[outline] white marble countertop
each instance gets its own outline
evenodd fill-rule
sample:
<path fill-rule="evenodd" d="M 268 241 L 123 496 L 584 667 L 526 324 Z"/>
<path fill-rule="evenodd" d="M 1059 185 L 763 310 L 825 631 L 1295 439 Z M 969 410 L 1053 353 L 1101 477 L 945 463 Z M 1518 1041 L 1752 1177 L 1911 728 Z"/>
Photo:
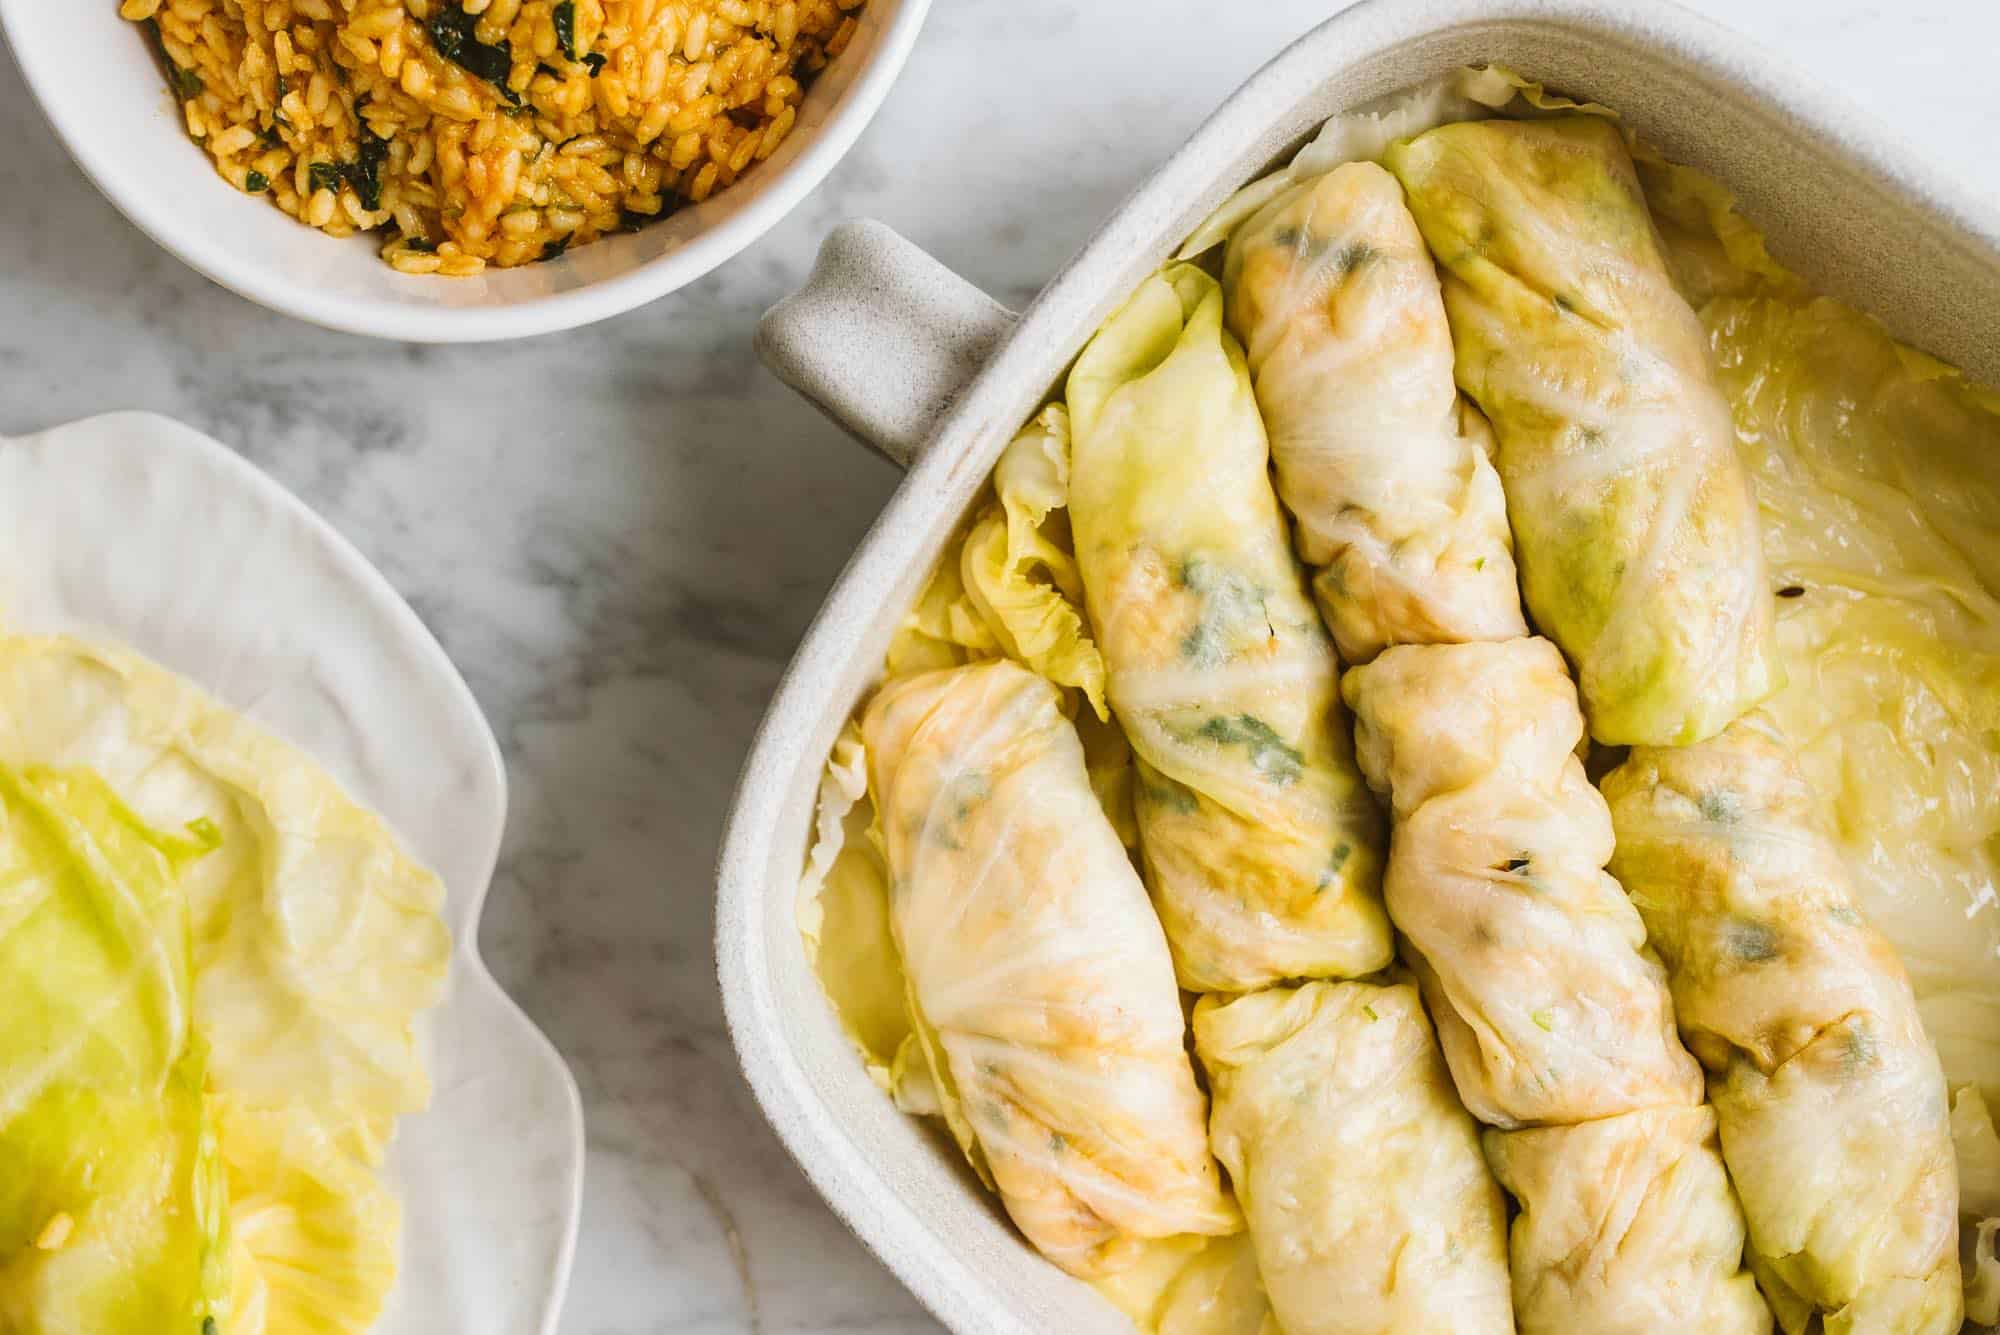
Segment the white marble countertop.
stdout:
<path fill-rule="evenodd" d="M 735 1067 L 712 974 L 712 865 L 723 807 L 766 698 L 825 589 L 898 479 L 763 372 L 749 349 L 756 316 L 802 279 L 820 238 L 842 218 L 882 217 L 1008 303 L 1023 303 L 1111 207 L 1239 81 L 1338 0 L 1013 0 L 1003 7 L 940 0 L 905 75 L 859 147 L 804 207 L 725 269 L 676 296 L 591 329 L 492 348 L 394 346 L 321 331 L 266 312 L 204 281 L 127 225 L 69 164 L 7 61 L 0 75 L 0 433 L 20 433 L 114 408 L 156 408 L 223 439 L 277 476 L 357 543 L 407 596 L 461 666 L 503 742 L 512 782 L 510 830 L 484 927 L 487 958 L 576 1069 L 589 1121 L 588 1195 L 565 1335 L 930 1330 L 935 1326 L 822 1204 L 765 1127 Z M 2000 8 L 1985 0 L 1695 0 L 1703 9 L 1847 90 L 1858 107 L 2000 197 L 2000 104 L 1991 97 Z"/>

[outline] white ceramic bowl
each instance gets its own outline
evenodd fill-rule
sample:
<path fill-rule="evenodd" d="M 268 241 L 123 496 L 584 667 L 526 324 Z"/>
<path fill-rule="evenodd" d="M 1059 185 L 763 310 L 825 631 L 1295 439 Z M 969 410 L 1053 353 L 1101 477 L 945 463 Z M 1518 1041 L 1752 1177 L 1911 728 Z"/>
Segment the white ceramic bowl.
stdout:
<path fill-rule="evenodd" d="M 114 413 L 20 439 L 0 438 L 0 531 L 10 535 L 0 597 L 9 630 L 75 634 L 125 645 L 172 669 L 312 755 L 351 794 L 381 815 L 413 854 L 441 876 L 454 947 L 446 996 L 416 1026 L 434 1088 L 429 1108 L 400 1120 L 387 1165 L 404 1210 L 400 1277 L 373 1335 L 554 1335 L 574 1249 L 583 1177 L 583 1125 L 577 1090 L 559 1055 L 489 974 L 478 952 L 478 922 L 500 845 L 507 803 L 500 752 L 467 686 L 420 620 L 365 559 L 304 505 L 232 451 L 186 426 L 148 413 Z"/>
<path fill-rule="evenodd" d="M 1879 316 L 1899 335 L 1992 383 L 2000 381 L 2000 224 L 1985 201 L 1877 131 L 1873 119 L 1739 36 L 1670 4 L 1633 5 L 1623 0 L 1368 0 L 1322 24 L 1255 75 L 1115 213 L 1018 319 L 879 224 L 854 224 L 835 232 L 807 289 L 766 317 L 759 347 L 776 372 L 911 472 L 833 589 L 780 686 L 741 777 L 719 863 L 718 966 L 730 1029 L 751 1086 L 780 1136 L 833 1208 L 944 1323 L 964 1335 L 1114 1335 L 1131 1327 L 1109 1304 L 1032 1253 L 947 1141 L 896 1110 L 864 1072 L 807 963 L 797 929 L 796 897 L 821 771 L 843 721 L 879 674 L 886 644 L 1018 423 L 1047 395 L 1092 330 L 1228 194 L 1286 158 L 1325 118 L 1470 64 L 1495 62 L 1614 107 L 1651 143 L 1731 185 L 1780 258 L 1819 288 Z"/>
<path fill-rule="evenodd" d="M 853 41 L 808 90 L 795 128 L 775 153 L 732 187 L 641 232 L 610 236 L 551 261 L 463 278 L 403 275 L 380 260 L 374 237 L 331 238 L 228 186 L 188 135 L 143 31 L 118 17 L 116 0 L 0 0 L 0 27 L 50 123 L 90 179 L 121 212 L 162 246 L 217 283 L 280 312 L 345 332 L 419 342 L 476 342 L 514 338 L 574 327 L 616 315 L 689 284 L 746 248 L 810 193 L 854 143 L 882 102 L 914 45 L 930 0 L 868 0 Z"/>

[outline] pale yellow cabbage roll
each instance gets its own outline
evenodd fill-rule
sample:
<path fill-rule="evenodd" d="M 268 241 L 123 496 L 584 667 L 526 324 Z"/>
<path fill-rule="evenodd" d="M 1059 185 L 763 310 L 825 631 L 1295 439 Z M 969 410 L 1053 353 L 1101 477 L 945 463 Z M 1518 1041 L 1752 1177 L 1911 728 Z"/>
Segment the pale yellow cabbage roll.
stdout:
<path fill-rule="evenodd" d="M 1066 386 L 1073 431 L 1069 511 L 1090 619 L 1107 666 L 1111 707 L 1131 741 L 1138 766 L 1137 814 L 1144 866 L 1184 987 L 1235 993 L 1287 978 L 1360 975 L 1381 968 L 1392 957 L 1388 924 L 1379 899 L 1381 822 L 1356 769 L 1338 697 L 1335 653 L 1309 595 L 1269 478 L 1266 443 L 1241 351 L 1222 327 L 1222 295 L 1216 282 L 1194 266 L 1177 265 L 1145 281 L 1086 346 Z"/>
<path fill-rule="evenodd" d="M 1342 657 L 1360 664 L 1392 644 L 1512 639 L 1525 635 L 1504 496 L 1489 456 L 1492 438 L 1483 418 L 1460 398 L 1453 379 L 1453 347 L 1435 267 L 1395 179 L 1374 163 L 1353 162 L 1294 186 L 1250 218 L 1229 240 L 1224 271 L 1229 326 L 1243 341 L 1269 438 L 1279 494 L 1297 521 L 1298 552 L 1315 569 L 1314 590 Z"/>
<path fill-rule="evenodd" d="M 1489 1126 L 1570 1123 L 1651 1106 L 1701 1103 L 1701 1074 L 1676 1035 L 1665 972 L 1646 946 L 1643 923 L 1619 885 L 1602 869 L 1612 854 L 1612 821 L 1575 752 L 1584 727 L 1561 655 L 1546 639 L 1521 639 L 1499 643 L 1396 647 L 1348 675 L 1345 694 L 1356 715 L 1359 759 L 1372 784 L 1390 798 L 1396 818 L 1384 895 L 1426 987 L 1443 1047 L 1467 1107 Z"/>
<path fill-rule="evenodd" d="M 1485 1133 L 1487 1154 L 1497 1176 L 1519 1203 L 1510 1242 L 1516 1308 L 1523 1331 L 1593 1332 L 1597 1335 L 1769 1335 L 1772 1317 L 1744 1264 L 1745 1225 L 1717 1150 L 1715 1112 L 1705 1105 L 1648 1108 L 1582 1124 Z"/>
<path fill-rule="evenodd" d="M 1206 1104 L 1185 1049 L 1186 1028 L 1164 935 L 1123 847 L 1092 794 L 1080 743 L 1053 684 L 1004 659 L 895 680 L 872 700 L 861 722 L 882 847 L 891 878 L 891 925 L 908 981 L 914 1022 L 960 1142 L 997 1187 L 1012 1218 L 1043 1255 L 1073 1273 L 1093 1276 L 1129 1264 L 1143 1240 L 1179 1234 L 1228 1234 L 1242 1221 L 1222 1189 L 1205 1133 Z"/>
<path fill-rule="evenodd" d="M 1349 674 L 1344 692 L 1356 715 L 1359 763 L 1396 813 L 1384 895 L 1423 987 L 1457 1090 L 1473 1114 L 1501 1131 L 1486 1138 L 1494 1170 L 1523 1206 L 1510 1235 L 1515 1312 L 1523 1332 L 1755 1331 L 1769 1329 L 1769 1314 L 1742 1264 L 1743 1221 L 1711 1134 L 1699 1070 L 1678 1039 L 1664 969 L 1646 946 L 1643 924 L 1621 888 L 1602 868 L 1612 853 L 1612 822 L 1576 755 L 1584 724 L 1560 653 L 1544 639 L 1494 643 L 1398 646 Z"/>
<path fill-rule="evenodd" d="M 1729 407 L 1715 385 L 1703 328 L 1673 286 L 1627 150 L 1616 126 L 1600 116 L 1576 116 L 1534 121 L 1493 120 L 1446 125 L 1392 146 L 1385 155 L 1445 276 L 1444 295 L 1456 347 L 1457 381 L 1492 421 L 1529 613 L 1574 663 L 1592 735 L 1606 744 L 1681 744 L 1710 736 L 1778 686 L 1772 612 L 1754 500 L 1736 453 Z"/>
<path fill-rule="evenodd" d="M 1194 1009 L 1196 1049 L 1214 1090 L 1211 1138 L 1243 1204 L 1270 1305 L 1286 1335 L 1419 1335 L 1423 1332 L 1512 1332 L 1504 1202 L 1480 1152 L 1477 1129 L 1454 1093 L 1414 985 L 1313 982 L 1234 998 L 1206 997 Z"/>
<path fill-rule="evenodd" d="M 1787 1332 L 1802 1332 L 1817 1315 L 1828 1331 L 1951 1332 L 1963 1318 L 1958 1250 L 1958 1189 L 1946 1088 L 1935 1049 L 1920 1023 L 1912 989 L 1891 946 L 1854 910 L 1847 867 L 1815 816 L 1815 802 L 1785 741 L 1766 718 L 1754 714 L 1703 744 L 1681 749 L 1640 748 L 1603 782 L 1619 836 L 1613 867 L 1638 905 L 1670 973 L 1681 1031 L 1708 1071 L 1724 1152 L 1748 1217 L 1753 1262 Z"/>

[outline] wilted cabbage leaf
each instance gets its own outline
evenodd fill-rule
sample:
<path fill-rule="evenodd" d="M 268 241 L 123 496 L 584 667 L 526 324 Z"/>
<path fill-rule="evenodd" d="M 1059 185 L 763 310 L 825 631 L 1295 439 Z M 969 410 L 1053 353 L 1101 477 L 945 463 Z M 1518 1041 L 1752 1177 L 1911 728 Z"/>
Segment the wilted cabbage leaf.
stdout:
<path fill-rule="evenodd" d="M 204 1323 L 222 1311 L 227 1282 L 224 1208 L 211 1101 L 204 1094 L 205 1052 L 192 1027 L 191 957 L 187 914 L 174 880 L 180 866 L 207 850 L 205 838 L 166 836 L 147 827 L 94 774 L 0 765 L 0 1004 L 0 1327 L 13 1335 L 78 1332 L 204 1335 Z"/>
<path fill-rule="evenodd" d="M 2000 451 L 2000 422 L 1965 383 L 1899 347 L 1873 322 L 1836 302 L 1760 296 L 1714 300 L 1704 313 L 1735 410 L 1740 448 L 1755 478 L 1779 608 L 1779 646 L 1792 682 L 1770 706 L 1798 745 L 1802 764 L 1857 878 L 1857 906 L 1896 946 L 1917 991 L 1923 1016 L 1953 1086 L 1976 1082 L 1989 1102 L 2000 1097 L 2000 675 L 2000 526 L 2000 495 L 1989 470 Z"/>
<path fill-rule="evenodd" d="M 303 753 L 217 704 L 184 680 L 136 656 L 59 637 L 0 636 L 0 765 L 60 767 L 72 789 L 119 813 L 90 827 L 114 831 L 187 830 L 187 835 L 146 835 L 168 864 L 153 890 L 166 918 L 145 959 L 179 958 L 171 994 L 187 1047 L 165 1087 L 187 1090 L 185 1100 L 151 1098 L 179 1141 L 201 1147 L 187 1180 L 212 1184 L 199 1195 L 213 1218 L 200 1299 L 223 1335 L 353 1335 L 373 1324 L 393 1282 L 399 1211 L 376 1173 L 398 1116 L 424 1107 L 430 1091 L 411 1023 L 441 995 L 450 945 L 437 878 L 407 858 L 378 818 L 356 804 Z M 119 1335 L 177 1330 L 151 1317 L 120 1312 L 76 1324 L 22 1327 Z M 52 1267 L 14 1255 L 15 1236 L 0 1224 L 1 1285 Z M 73 1270 L 98 1216 L 75 1215 L 74 1240 L 56 1255 Z M 0 933 L 19 928 L 9 907 L 19 878 L 0 875 Z M 50 1321 L 47 1292 L 8 1289 L 24 1310 Z M 91 1017 L 101 1029 L 156 1012 L 128 1008 Z M 53 1014 L 20 1025 L 22 1034 L 47 1034 L 60 1018 Z M 45 1153 L 28 1178 L 55 1181 Z M 13 1180 L 0 1149 L 0 1203 Z M 137 1243 L 116 1240 L 106 1249 L 129 1257 Z M 167 1170 L 148 1160 L 157 1195 Z M 24 856 L 16 838 L 0 858 Z M 0 1030 L 14 1020 L 10 996 Z M 10 1065 L 0 1036 L 0 1071 Z"/>
<path fill-rule="evenodd" d="M 1642 156 L 1641 172 L 1678 287 L 1697 305 L 1734 418 L 1737 449 L 1753 477 L 1772 583 L 1778 595 L 1777 651 L 1788 681 L 1768 705 L 1798 746 L 1801 764 L 1855 879 L 1855 904 L 1899 951 L 1955 1097 L 1953 1125 L 1960 1181 L 1966 1312 L 1978 1324 L 2000 1322 L 2000 1182 L 1986 1106 L 2000 1096 L 2000 598 L 2000 490 L 1991 467 L 2000 445 L 2000 396 L 1893 338 L 1872 319 L 1836 301 L 1811 297 L 1801 281 L 1778 265 L 1720 184 Z"/>
<path fill-rule="evenodd" d="M 994 470 L 992 498 L 976 509 L 976 518 L 952 538 L 886 653 L 887 675 L 900 676 L 1001 656 L 1011 657 L 1058 685 L 1079 689 L 1100 721 L 1110 718 L 1104 697 L 1105 666 L 1082 615 L 1083 594 L 1066 515 L 1069 480 L 1069 418 L 1062 404 L 1047 404 L 1010 442 Z"/>
<path fill-rule="evenodd" d="M 1069 480 L 1069 418 L 1062 404 L 1046 406 L 1012 441 L 994 469 L 994 485 L 999 499 L 975 524 L 962 549 L 961 576 L 969 599 L 1006 653 L 1055 683 L 1081 689 L 1100 721 L 1110 719 L 1105 699 L 1105 664 L 1085 625 L 1081 609 L 1084 593 L 1071 548 L 1066 515 Z"/>
<path fill-rule="evenodd" d="M 305 1104 L 253 1107 L 225 1098 L 219 1100 L 218 1140 L 231 1185 L 232 1298 L 229 1317 L 220 1335 L 349 1335 L 369 1329 L 395 1279 L 399 1204 L 369 1165 L 340 1146 Z"/>

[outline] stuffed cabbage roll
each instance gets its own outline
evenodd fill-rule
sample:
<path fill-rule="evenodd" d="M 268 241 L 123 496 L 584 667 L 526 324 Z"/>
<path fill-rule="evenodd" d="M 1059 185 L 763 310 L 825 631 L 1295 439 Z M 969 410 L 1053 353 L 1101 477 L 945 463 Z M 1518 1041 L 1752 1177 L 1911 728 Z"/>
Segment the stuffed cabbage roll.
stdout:
<path fill-rule="evenodd" d="M 960 1142 L 997 1187 L 1012 1218 L 1042 1254 L 1076 1275 L 1099 1274 L 1129 1262 L 1142 1240 L 1184 1233 L 1222 1235 L 1240 1228 L 1240 1218 L 1221 1188 L 1205 1131 L 1206 1106 L 1185 1048 L 1186 1028 L 1164 935 L 1125 851 L 1092 795 L 1080 743 L 1053 684 L 1005 660 L 903 678 L 886 686 L 867 707 L 862 726 L 880 837 L 891 880 L 891 925 L 908 980 L 913 1022 Z"/>
<path fill-rule="evenodd" d="M 1243 1204 L 1271 1307 L 1286 1335 L 1417 1335 L 1421 1332 L 1512 1332 L 1503 1200 L 1481 1155 L 1475 1125 L 1457 1100 L 1413 985 L 1313 982 L 1234 998 L 1204 997 L 1192 1020 L 1197 1050 L 1214 1092 L 1211 1138 Z"/>
<path fill-rule="evenodd" d="M 1363 663 L 1391 644 L 1502 640 L 1526 635 L 1503 493 L 1489 457 L 1492 438 L 1483 418 L 1460 398 L 1453 380 L 1453 348 L 1434 264 L 1394 178 L 1374 163 L 1353 162 L 1295 186 L 1259 211 L 1231 237 L 1224 267 L 1229 326 L 1243 341 L 1270 442 L 1279 495 L 1298 522 L 1298 552 L 1316 570 L 1313 587 L 1342 657 Z"/>
<path fill-rule="evenodd" d="M 1381 968 L 1391 957 L 1389 929 L 1379 898 L 1380 822 L 1355 766 L 1339 703 L 1335 653 L 1306 589 L 1269 479 L 1267 446 L 1241 351 L 1222 327 L 1222 295 L 1214 280 L 1192 265 L 1177 265 L 1147 280 L 1086 346 L 1066 386 L 1072 429 L 1070 514 L 1089 615 L 1108 669 L 1108 698 L 1133 747 L 1139 778 L 1136 806 L 1144 867 L 1184 986 L 1197 991 L 1242 992 L 1286 978 L 1359 975 Z"/>
<path fill-rule="evenodd" d="M 1384 897 L 1425 984 L 1444 1050 L 1467 1108 L 1495 1127 L 1577 1122 L 1645 1107 L 1701 1103 L 1701 1074 L 1676 1035 L 1664 969 L 1645 946 L 1645 927 L 1622 889 L 1602 868 L 1612 854 L 1612 821 L 1575 753 L 1584 728 L 1561 656 L 1546 639 L 1522 639 L 1498 643 L 1396 647 L 1347 675 L 1346 696 L 1356 715 L 1359 760 L 1371 783 L 1391 799 L 1395 821 Z"/>
<path fill-rule="evenodd" d="M 1750 1274 L 1743 1269 L 1745 1225 L 1716 1148 L 1716 1113 L 1704 1105 L 1644 1109 L 1577 1125 L 1486 1132 L 1485 1144 L 1494 1172 L 1519 1203 L 1510 1241 L 1516 1310 L 1523 1330 L 1627 1335 L 1769 1333 L 1772 1318 Z"/>
<path fill-rule="evenodd" d="M 1664 969 L 1646 946 L 1642 919 L 1603 866 L 1613 852 L 1610 816 L 1576 756 L 1584 724 L 1560 653 L 1544 639 L 1394 647 L 1349 674 L 1344 692 L 1356 715 L 1359 760 L 1371 784 L 1390 798 L 1395 816 L 1384 894 L 1428 1001 L 1457 1090 L 1475 1117 L 1504 1131 L 1486 1141 L 1495 1172 L 1523 1204 L 1510 1238 L 1516 1316 L 1524 1332 L 1634 1332 L 1667 1329 L 1768 1330 L 1770 1317 L 1742 1265 L 1743 1223 L 1702 1109 L 1701 1073 L 1678 1039 Z"/>
<path fill-rule="evenodd" d="M 1818 1313 L 1829 1331 L 1956 1332 L 1961 1319 L 1957 1183 L 1945 1081 L 1893 948 L 1852 908 L 1848 871 L 1816 819 L 1814 801 L 1785 741 L 1765 719 L 1754 714 L 1704 744 L 1679 750 L 1640 748 L 1603 782 L 1618 833 L 1613 868 L 1631 892 L 1670 971 L 1680 1027 L 1708 1072 L 1725 1155 L 1748 1216 L 1752 1257 L 1786 1331 L 1799 1333 Z"/>
<path fill-rule="evenodd" d="M 1447 125 L 1391 147 L 1385 157 L 1444 273 L 1444 298 L 1455 341 L 1457 380 L 1493 423 L 1528 611 L 1575 665 L 1592 736 L 1609 744 L 1682 744 L 1710 736 L 1778 686 L 1771 607 L 1753 497 L 1736 454 L 1729 408 L 1714 384 L 1703 329 L 1671 283 L 1632 164 L 1617 127 L 1599 116 L 1577 116 L 1527 122 L 1496 120 Z"/>

